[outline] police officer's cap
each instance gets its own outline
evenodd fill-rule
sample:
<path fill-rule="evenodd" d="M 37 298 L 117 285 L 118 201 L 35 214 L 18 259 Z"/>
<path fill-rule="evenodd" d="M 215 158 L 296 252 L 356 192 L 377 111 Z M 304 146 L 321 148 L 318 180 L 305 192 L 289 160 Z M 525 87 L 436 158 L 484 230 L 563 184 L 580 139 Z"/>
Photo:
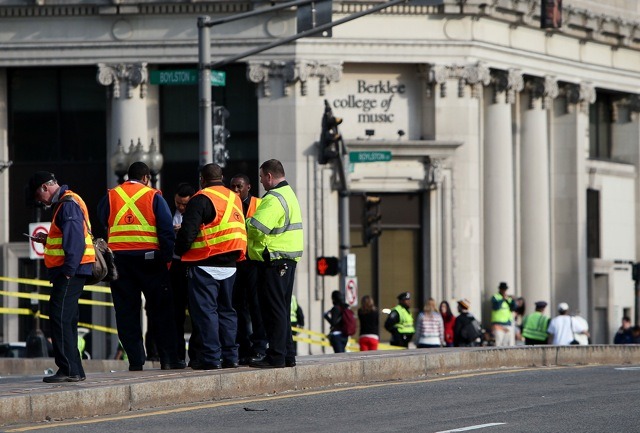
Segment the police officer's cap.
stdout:
<path fill-rule="evenodd" d="M 411 299 L 411 295 L 410 292 L 401 292 L 397 297 L 398 300 L 401 301 L 405 300 L 409 300 Z"/>

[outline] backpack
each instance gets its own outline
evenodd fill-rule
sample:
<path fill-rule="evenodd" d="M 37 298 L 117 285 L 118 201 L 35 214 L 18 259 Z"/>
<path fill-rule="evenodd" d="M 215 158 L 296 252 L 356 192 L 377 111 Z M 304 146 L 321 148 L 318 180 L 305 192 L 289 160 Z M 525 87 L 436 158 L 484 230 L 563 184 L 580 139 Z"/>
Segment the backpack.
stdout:
<path fill-rule="evenodd" d="M 483 334 L 482 329 L 478 321 L 472 316 L 470 321 L 469 321 L 461 328 L 460 333 L 461 337 L 468 343 L 475 342 L 477 339 L 482 338 Z"/>
<path fill-rule="evenodd" d="M 345 306 L 341 306 L 340 309 L 342 314 L 341 327 L 341 331 L 343 335 L 352 336 L 356 334 L 356 320 L 354 312 L 349 308 Z"/>

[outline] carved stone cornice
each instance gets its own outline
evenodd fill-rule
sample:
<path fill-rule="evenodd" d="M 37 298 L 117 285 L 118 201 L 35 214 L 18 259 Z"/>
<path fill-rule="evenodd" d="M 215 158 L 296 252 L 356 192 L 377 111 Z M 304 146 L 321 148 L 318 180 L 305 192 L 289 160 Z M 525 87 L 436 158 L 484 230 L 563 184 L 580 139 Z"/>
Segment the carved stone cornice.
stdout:
<path fill-rule="evenodd" d="M 498 102 L 497 96 L 501 93 L 505 93 L 505 102 L 510 104 L 514 103 L 516 99 L 515 97 L 516 93 L 522 91 L 524 87 L 524 80 L 522 71 L 518 69 L 510 69 L 506 71 L 502 70 L 491 70 L 491 80 L 494 89 L 493 104 Z"/>
<path fill-rule="evenodd" d="M 541 101 L 542 109 L 549 109 L 553 100 L 558 96 L 559 90 L 557 78 L 553 76 L 545 76 L 544 78 L 540 77 L 528 77 L 526 80 L 525 86 L 530 95 L 528 108 L 533 109 L 535 100 L 540 99 Z"/>
<path fill-rule="evenodd" d="M 464 97 L 464 90 L 467 85 L 471 87 L 471 96 L 478 99 L 481 94 L 482 87 L 488 85 L 491 79 L 489 68 L 482 61 L 475 64 L 463 65 L 419 65 L 418 75 L 426 80 L 427 86 L 426 87 L 427 97 L 432 97 L 433 86 L 440 86 L 440 97 L 447 97 L 447 80 L 458 80 L 458 97 Z"/>
<path fill-rule="evenodd" d="M 98 63 L 98 68 L 97 81 L 101 84 L 108 87 L 109 92 L 109 96 L 115 99 L 119 99 L 121 95 L 121 85 L 123 82 L 126 86 L 126 97 L 130 99 L 134 97 L 134 90 L 139 87 L 139 97 L 142 99 L 146 98 L 148 77 L 147 62 L 142 63 L 128 64 L 120 64 L 110 65 L 103 63 Z"/>
<path fill-rule="evenodd" d="M 572 112 L 577 106 L 582 113 L 588 114 L 589 109 L 589 105 L 596 101 L 596 92 L 593 83 L 589 82 L 582 82 L 578 84 L 568 83 L 564 85 L 565 96 L 567 101 L 567 108 L 568 112 Z"/>
<path fill-rule="evenodd" d="M 342 63 L 323 63 L 302 60 L 295 62 L 291 61 L 287 62 L 276 61 L 262 62 L 249 62 L 247 69 L 247 79 L 252 82 L 258 85 L 259 96 L 268 97 L 272 95 L 272 90 L 271 79 L 277 79 L 281 80 L 282 86 L 282 92 L 284 96 L 290 95 L 290 88 L 300 81 L 300 91 L 302 96 L 308 95 L 308 82 L 310 78 L 318 78 L 318 92 L 320 96 L 324 96 L 326 92 L 326 85 L 331 82 L 339 81 L 342 76 Z"/>

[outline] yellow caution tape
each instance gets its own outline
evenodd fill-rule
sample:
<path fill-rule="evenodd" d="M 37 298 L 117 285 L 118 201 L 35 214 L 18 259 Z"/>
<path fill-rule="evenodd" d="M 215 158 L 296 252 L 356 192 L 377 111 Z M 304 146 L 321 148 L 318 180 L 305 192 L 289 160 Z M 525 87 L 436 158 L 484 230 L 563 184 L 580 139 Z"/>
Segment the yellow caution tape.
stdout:
<path fill-rule="evenodd" d="M 0 276 L 0 281 L 4 281 L 36 286 L 43 286 L 50 287 L 51 283 L 46 280 L 33 279 L 19 278 L 14 278 L 4 277 Z M 109 287 L 94 285 L 84 285 L 84 290 L 92 292 L 103 293 L 112 293 Z"/>
<path fill-rule="evenodd" d="M 33 314 L 31 310 L 27 308 L 10 308 L 0 307 L 0 313 L 3 314 L 10 314 L 27 315 L 31 315 Z"/>
<path fill-rule="evenodd" d="M 44 301 L 49 301 L 50 297 L 49 295 L 34 293 L 16 292 L 12 292 L 0 291 L 0 295 L 9 296 L 27 299 L 36 299 Z M 93 305 L 113 307 L 113 303 L 111 302 L 100 301 L 84 299 L 79 299 L 79 304 L 86 305 Z"/>

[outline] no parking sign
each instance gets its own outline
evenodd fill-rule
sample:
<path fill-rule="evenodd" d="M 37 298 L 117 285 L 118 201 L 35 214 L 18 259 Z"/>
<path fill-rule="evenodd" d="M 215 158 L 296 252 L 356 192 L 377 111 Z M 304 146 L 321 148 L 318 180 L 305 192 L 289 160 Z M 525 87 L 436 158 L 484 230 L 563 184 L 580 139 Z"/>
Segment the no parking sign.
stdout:
<path fill-rule="evenodd" d="M 351 307 L 356 307 L 358 304 L 358 294 L 357 281 L 357 277 L 354 276 L 350 277 L 345 277 L 345 302 Z"/>
<path fill-rule="evenodd" d="M 31 236 L 35 236 L 39 233 L 43 233 L 48 235 L 50 227 L 51 222 L 42 222 L 38 223 L 29 223 L 29 233 Z M 44 253 L 44 244 L 39 243 L 29 239 L 30 249 L 30 259 L 43 259 Z"/>

